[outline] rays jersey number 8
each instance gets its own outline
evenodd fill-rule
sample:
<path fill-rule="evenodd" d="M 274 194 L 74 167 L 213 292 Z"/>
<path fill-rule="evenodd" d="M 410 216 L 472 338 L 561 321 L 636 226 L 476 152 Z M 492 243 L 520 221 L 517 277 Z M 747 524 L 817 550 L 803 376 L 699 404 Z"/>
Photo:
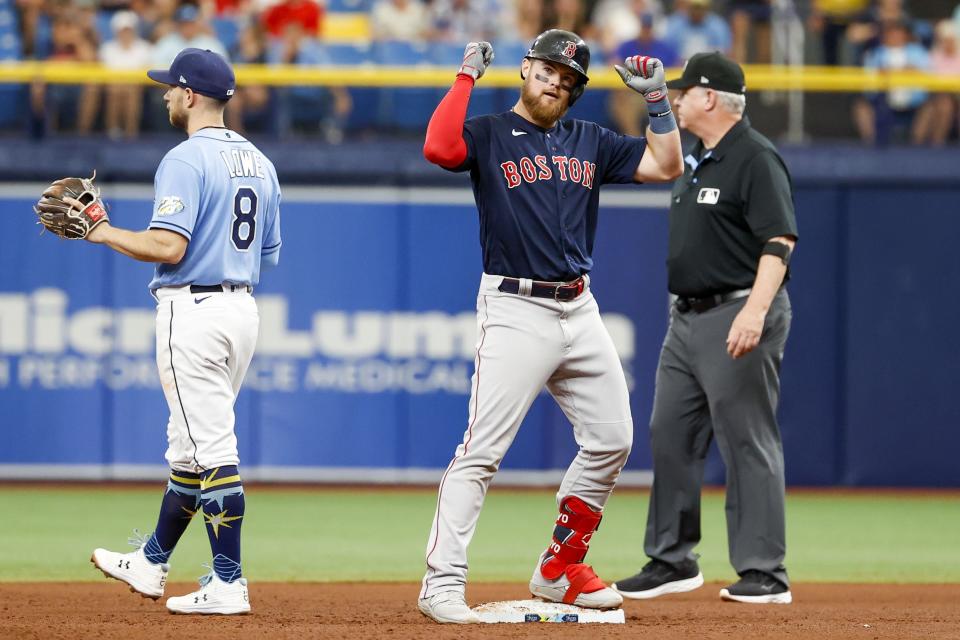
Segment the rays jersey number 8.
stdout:
<path fill-rule="evenodd" d="M 256 220 L 258 201 L 257 193 L 252 187 L 242 186 L 237 189 L 233 204 L 233 213 L 234 219 L 231 229 L 231 240 L 238 251 L 247 251 L 255 238 L 256 230 Z"/>
<path fill-rule="evenodd" d="M 179 264 L 159 264 L 150 289 L 187 283 L 209 285 L 224 282 L 254 286 L 258 283 L 261 264 L 276 265 L 280 247 L 279 205 L 281 196 L 275 170 L 271 162 L 251 143 L 235 132 L 226 129 L 204 128 L 169 152 L 159 166 L 155 182 L 157 201 L 150 227 L 178 232 L 189 240 L 189 249 Z"/>

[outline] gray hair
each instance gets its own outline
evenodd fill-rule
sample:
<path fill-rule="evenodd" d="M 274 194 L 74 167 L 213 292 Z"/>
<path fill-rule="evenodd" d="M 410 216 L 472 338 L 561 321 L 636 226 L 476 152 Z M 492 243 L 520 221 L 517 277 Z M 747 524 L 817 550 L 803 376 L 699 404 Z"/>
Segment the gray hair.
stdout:
<path fill-rule="evenodd" d="M 734 115 L 743 115 L 746 105 L 746 96 L 742 94 L 722 91 L 716 91 L 718 102 L 724 110 Z"/>

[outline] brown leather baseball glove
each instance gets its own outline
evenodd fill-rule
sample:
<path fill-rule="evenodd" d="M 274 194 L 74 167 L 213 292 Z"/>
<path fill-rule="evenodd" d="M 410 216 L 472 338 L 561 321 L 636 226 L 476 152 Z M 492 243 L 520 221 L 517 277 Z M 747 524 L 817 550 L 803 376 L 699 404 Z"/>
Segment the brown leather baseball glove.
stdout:
<path fill-rule="evenodd" d="M 94 185 L 95 173 L 90 179 L 70 177 L 54 181 L 44 192 L 34 209 L 38 217 L 38 224 L 61 238 L 74 240 L 83 239 L 99 224 L 109 219 L 106 209 L 100 197 L 100 190 Z"/>

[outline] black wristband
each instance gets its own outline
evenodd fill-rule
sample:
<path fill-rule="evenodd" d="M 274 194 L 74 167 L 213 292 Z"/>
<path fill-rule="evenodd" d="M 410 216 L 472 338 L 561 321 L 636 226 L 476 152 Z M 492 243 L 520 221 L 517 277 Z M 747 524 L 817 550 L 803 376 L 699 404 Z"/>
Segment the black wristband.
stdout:
<path fill-rule="evenodd" d="M 789 265 L 789 262 L 792 254 L 792 250 L 790 246 L 784 243 L 776 241 L 768 241 L 764 246 L 760 255 L 773 255 L 779 257 L 785 266 Z"/>

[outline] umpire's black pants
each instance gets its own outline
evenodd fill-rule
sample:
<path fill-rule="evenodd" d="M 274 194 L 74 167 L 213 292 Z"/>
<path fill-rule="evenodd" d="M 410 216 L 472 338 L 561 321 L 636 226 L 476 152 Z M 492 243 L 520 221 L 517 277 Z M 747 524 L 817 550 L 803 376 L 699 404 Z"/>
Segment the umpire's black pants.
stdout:
<path fill-rule="evenodd" d="M 760 343 L 752 352 L 735 360 L 726 352 L 726 338 L 735 317 L 747 299 L 728 302 L 703 313 L 671 311 L 671 319 L 659 361 L 651 426 L 654 473 L 644 549 L 647 556 L 674 564 L 697 557 L 692 551 L 701 539 L 700 498 L 706 454 L 714 435 L 726 467 L 726 511 L 730 561 L 739 575 L 750 569 L 762 571 L 789 585 L 783 562 L 785 554 L 784 467 L 781 438 L 775 415 L 780 392 L 779 371 L 791 321 L 791 305 L 786 290 L 778 292 L 767 315 Z"/>

